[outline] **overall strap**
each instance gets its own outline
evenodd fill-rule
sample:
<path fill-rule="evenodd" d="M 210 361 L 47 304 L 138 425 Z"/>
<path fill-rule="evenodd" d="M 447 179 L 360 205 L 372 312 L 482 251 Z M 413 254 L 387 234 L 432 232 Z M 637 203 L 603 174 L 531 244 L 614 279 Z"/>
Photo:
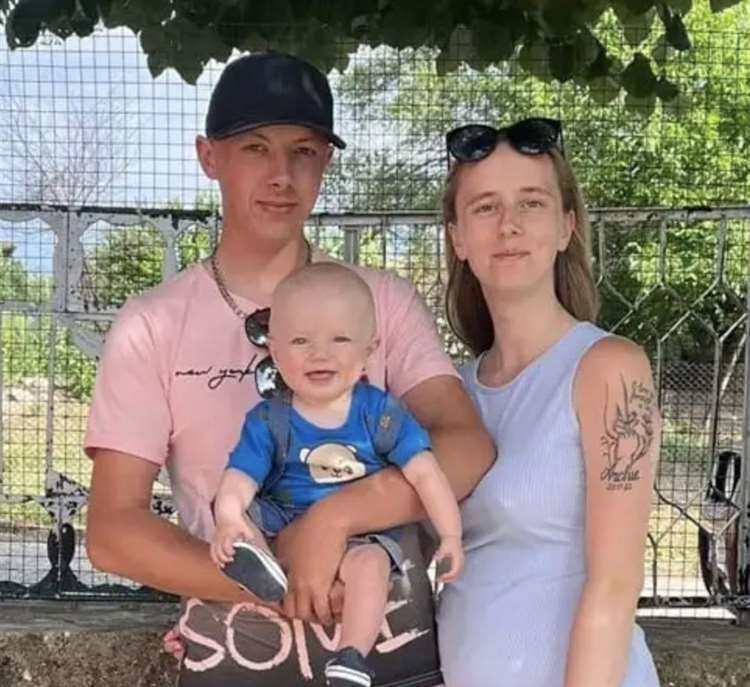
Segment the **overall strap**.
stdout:
<path fill-rule="evenodd" d="M 386 394 L 385 404 L 379 417 L 368 415 L 368 426 L 376 453 L 384 463 L 388 464 L 387 458 L 395 446 L 401 427 L 403 412 L 400 401 L 390 394 Z"/>
<path fill-rule="evenodd" d="M 266 401 L 263 407 L 263 420 L 267 423 L 273 439 L 274 446 L 273 467 L 261 490 L 261 493 L 267 492 L 273 487 L 280 477 L 284 469 L 290 446 L 291 399 L 288 393 L 283 393 Z"/>

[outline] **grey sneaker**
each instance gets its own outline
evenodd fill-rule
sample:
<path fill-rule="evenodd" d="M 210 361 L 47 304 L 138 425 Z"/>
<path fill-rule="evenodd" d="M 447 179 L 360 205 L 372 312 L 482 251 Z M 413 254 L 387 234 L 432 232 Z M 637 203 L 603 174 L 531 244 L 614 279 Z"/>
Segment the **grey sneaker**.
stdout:
<path fill-rule="evenodd" d="M 223 567 L 223 573 L 236 582 L 240 587 L 256 596 L 260 600 L 271 602 L 280 601 L 286 595 L 288 584 L 286 575 L 274 557 L 266 550 L 253 544 L 245 542 L 234 542 L 234 559 Z"/>
<path fill-rule="evenodd" d="M 330 687 L 371 687 L 374 674 L 367 664 L 366 660 L 358 650 L 352 647 L 347 647 L 340 650 L 326 663 L 324 672 L 326 680 L 326 684 Z"/>

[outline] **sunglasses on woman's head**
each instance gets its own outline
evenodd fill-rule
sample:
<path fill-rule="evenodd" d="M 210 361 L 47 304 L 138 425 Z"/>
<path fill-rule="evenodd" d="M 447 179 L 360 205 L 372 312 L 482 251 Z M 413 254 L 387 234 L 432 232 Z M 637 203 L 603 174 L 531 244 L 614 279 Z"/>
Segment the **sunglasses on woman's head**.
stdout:
<path fill-rule="evenodd" d="M 272 357 L 268 355 L 256 365 L 254 373 L 256 388 L 261 397 L 269 399 L 288 389 L 282 378 L 278 369 Z M 259 348 L 268 348 L 268 336 L 270 316 L 270 308 L 264 308 L 255 311 L 246 317 L 244 322 L 246 336 L 249 342 Z"/>
<path fill-rule="evenodd" d="M 544 118 L 528 118 L 506 127 L 498 128 L 487 125 L 467 125 L 453 129 L 445 135 L 448 154 L 460 162 L 476 162 L 489 156 L 500 142 L 507 141 L 517 152 L 528 155 L 540 155 L 554 148 L 558 149 L 564 156 L 562 125 L 559 120 Z"/>

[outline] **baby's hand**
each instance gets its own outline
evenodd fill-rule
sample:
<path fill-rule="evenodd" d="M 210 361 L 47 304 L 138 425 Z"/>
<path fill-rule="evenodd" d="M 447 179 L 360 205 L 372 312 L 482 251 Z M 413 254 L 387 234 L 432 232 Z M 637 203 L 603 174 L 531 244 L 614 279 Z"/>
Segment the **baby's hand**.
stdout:
<path fill-rule="evenodd" d="M 235 521 L 222 523 L 217 523 L 215 532 L 210 547 L 210 552 L 212 560 L 221 567 L 233 560 L 234 556 L 234 543 L 238 541 L 244 541 L 249 542 L 254 540 L 255 536 L 254 532 L 243 517 L 239 521 Z"/>
<path fill-rule="evenodd" d="M 451 582 L 457 578 L 463 569 L 464 563 L 464 553 L 462 547 L 462 541 L 460 536 L 446 536 L 441 539 L 440 545 L 433 558 L 437 565 L 437 580 L 442 583 Z"/>

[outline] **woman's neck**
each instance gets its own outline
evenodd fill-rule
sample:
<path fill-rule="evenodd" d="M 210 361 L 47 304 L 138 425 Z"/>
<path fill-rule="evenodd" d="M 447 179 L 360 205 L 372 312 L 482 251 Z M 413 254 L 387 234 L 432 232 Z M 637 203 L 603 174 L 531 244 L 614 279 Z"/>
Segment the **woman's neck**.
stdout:
<path fill-rule="evenodd" d="M 521 301 L 512 301 L 508 299 L 487 298 L 494 329 L 494 342 L 483 358 L 480 373 L 482 381 L 491 385 L 502 385 L 512 380 L 524 369 L 562 337 L 576 322 L 575 318 L 566 311 L 556 298 L 546 294 L 542 297 L 529 298 Z"/>

